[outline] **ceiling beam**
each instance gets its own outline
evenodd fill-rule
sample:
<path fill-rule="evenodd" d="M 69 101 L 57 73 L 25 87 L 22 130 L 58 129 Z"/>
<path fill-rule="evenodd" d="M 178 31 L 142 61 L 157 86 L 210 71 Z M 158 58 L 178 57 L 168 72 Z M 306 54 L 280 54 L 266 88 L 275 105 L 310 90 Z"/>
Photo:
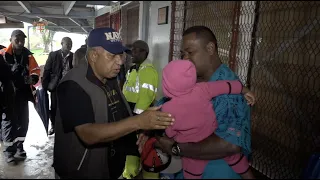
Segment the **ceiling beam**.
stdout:
<path fill-rule="evenodd" d="M 78 6 L 82 5 L 80 6 L 85 6 L 89 4 L 90 5 L 101 5 L 110 6 L 111 2 L 112 1 L 77 1 L 75 5 L 80 5 Z"/>
<path fill-rule="evenodd" d="M 51 27 L 47 28 L 53 31 L 67 32 L 71 33 L 86 34 L 88 34 L 84 32 L 80 29 L 73 29 L 66 31 L 67 30 L 62 30 L 58 28 L 54 27 L 56 28 Z"/>
<path fill-rule="evenodd" d="M 63 25 L 63 27 L 68 28 L 77 28 L 80 26 L 76 25 Z M 88 28 L 92 28 L 92 26 L 88 25 L 83 25 L 80 27 Z M 48 25 L 48 27 L 57 27 L 54 25 Z"/>
<path fill-rule="evenodd" d="M 24 28 L 24 24 L 21 22 L 13 22 L 15 23 L 12 22 L 10 23 L 0 24 L 0 28 Z"/>
<path fill-rule="evenodd" d="M 27 13 L 31 13 L 32 9 L 31 11 L 31 6 L 29 2 L 27 1 L 21 2 L 23 1 L 17 1 L 20 5 Z"/>
<path fill-rule="evenodd" d="M 29 18 L 17 16 L 9 16 L 7 17 L 21 22 L 24 22 L 32 24 L 34 20 Z"/>
<path fill-rule="evenodd" d="M 77 1 L 64 1 L 63 4 L 64 15 L 68 15 L 71 10 L 76 2 Z"/>
<path fill-rule="evenodd" d="M 23 17 L 19 16 L 16 16 L 12 15 L 12 16 L 4 14 L 3 12 L 7 11 L 1 8 L 0 9 L 0 14 L 1 14 L 7 17 L 17 21 L 30 23 L 31 25 L 33 22 L 33 20 L 34 19 L 25 17 L 21 16 Z"/>
<path fill-rule="evenodd" d="M 8 16 L 18 16 L 35 17 L 40 17 L 44 18 L 49 17 L 53 18 L 66 19 L 70 18 L 77 19 L 89 18 L 93 18 L 95 17 L 95 13 L 93 12 L 74 12 L 76 11 L 69 12 L 69 15 L 54 14 L 36 13 L 18 13 L 14 12 L 2 11 L 1 13 Z"/>
<path fill-rule="evenodd" d="M 30 3 L 27 1 L 23 2 L 21 1 L 17 1 L 28 14 L 29 14 L 33 13 L 32 14 L 36 13 L 39 14 L 43 14 L 44 12 L 40 9 L 36 7 L 31 7 Z M 58 27 L 63 29 L 67 31 L 67 32 L 71 32 L 70 31 L 61 26 L 60 27 L 56 20 L 48 20 L 41 17 L 43 16 L 35 16 L 40 19 L 41 18 L 49 22 L 50 22 Z M 28 22 L 32 24 L 34 22 Z"/>
<path fill-rule="evenodd" d="M 86 29 L 83 27 L 82 26 L 80 23 L 75 20 L 71 18 L 68 18 L 77 25 L 86 33 L 88 33 Z"/>

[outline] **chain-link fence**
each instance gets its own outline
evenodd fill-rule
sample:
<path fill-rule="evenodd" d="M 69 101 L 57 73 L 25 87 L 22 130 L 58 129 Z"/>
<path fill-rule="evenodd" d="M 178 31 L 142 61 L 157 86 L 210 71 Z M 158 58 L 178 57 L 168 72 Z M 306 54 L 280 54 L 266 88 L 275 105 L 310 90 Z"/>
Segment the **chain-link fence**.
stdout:
<path fill-rule="evenodd" d="M 171 33 L 173 33 L 172 46 L 172 59 L 177 59 L 180 55 L 181 34 L 186 28 L 196 25 L 204 25 L 210 28 L 217 36 L 220 57 L 223 62 L 228 64 L 239 76 L 242 82 L 248 86 L 256 93 L 258 100 L 256 104 L 252 109 L 252 141 L 253 157 L 252 166 L 259 171 L 270 178 L 299 178 L 302 171 L 310 155 L 318 150 L 320 143 L 320 38 L 320 2 L 314 1 L 211 1 L 174 1 L 173 3 L 174 23 Z"/>

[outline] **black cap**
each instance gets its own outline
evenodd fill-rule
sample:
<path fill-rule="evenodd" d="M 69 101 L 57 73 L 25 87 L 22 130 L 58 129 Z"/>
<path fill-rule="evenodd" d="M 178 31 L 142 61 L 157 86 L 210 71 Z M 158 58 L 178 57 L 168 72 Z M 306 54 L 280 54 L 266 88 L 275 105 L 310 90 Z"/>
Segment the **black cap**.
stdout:
<path fill-rule="evenodd" d="M 25 38 L 27 37 L 24 33 L 23 31 L 19 30 L 14 30 L 11 35 L 11 37 L 21 35 Z"/>

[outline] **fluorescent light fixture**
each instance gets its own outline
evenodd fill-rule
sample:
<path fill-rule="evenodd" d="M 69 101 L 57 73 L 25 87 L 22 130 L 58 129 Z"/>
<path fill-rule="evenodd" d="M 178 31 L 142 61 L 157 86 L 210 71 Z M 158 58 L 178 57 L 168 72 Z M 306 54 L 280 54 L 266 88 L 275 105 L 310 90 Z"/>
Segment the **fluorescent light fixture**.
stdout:
<path fill-rule="evenodd" d="M 0 16 L 0 24 L 6 24 L 7 22 L 7 20 L 5 16 Z"/>
<path fill-rule="evenodd" d="M 119 1 L 112 1 L 113 3 L 117 3 Z"/>

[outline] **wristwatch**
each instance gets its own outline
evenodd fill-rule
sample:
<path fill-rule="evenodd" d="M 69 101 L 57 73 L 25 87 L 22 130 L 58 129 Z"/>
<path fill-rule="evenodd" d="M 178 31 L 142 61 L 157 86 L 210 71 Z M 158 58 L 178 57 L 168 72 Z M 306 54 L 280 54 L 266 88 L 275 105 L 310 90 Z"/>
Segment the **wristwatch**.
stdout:
<path fill-rule="evenodd" d="M 173 142 L 175 143 L 172 145 L 172 147 L 171 151 L 174 156 L 180 156 L 180 147 L 179 147 L 177 142 Z"/>

